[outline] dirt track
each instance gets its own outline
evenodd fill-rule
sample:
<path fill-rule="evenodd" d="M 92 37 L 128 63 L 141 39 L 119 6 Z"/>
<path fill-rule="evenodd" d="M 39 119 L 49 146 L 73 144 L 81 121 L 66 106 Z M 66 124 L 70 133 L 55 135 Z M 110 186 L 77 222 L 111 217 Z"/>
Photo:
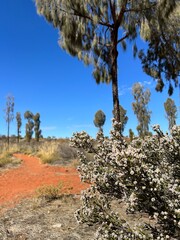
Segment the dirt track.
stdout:
<path fill-rule="evenodd" d="M 74 194 L 79 194 L 81 190 L 86 189 L 89 185 L 81 183 L 78 173 L 75 168 L 69 167 L 62 167 L 52 166 L 41 164 L 39 159 L 35 157 L 32 157 L 20 154 L 13 155 L 23 161 L 20 167 L 13 169 L 7 170 L 0 173 L 0 206 L 7 204 L 15 203 L 25 197 L 33 195 L 36 189 L 41 186 L 48 185 L 56 185 L 60 182 L 64 182 L 63 183 L 62 193 L 66 192 Z"/>

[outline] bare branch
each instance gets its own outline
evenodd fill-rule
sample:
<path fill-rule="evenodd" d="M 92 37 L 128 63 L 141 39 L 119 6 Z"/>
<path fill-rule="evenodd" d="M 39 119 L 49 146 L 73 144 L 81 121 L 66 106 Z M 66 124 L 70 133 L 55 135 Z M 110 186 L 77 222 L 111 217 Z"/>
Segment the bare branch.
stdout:
<path fill-rule="evenodd" d="M 118 44 L 128 37 L 129 35 L 129 33 L 126 33 L 126 35 L 117 41 L 117 45 Z"/>

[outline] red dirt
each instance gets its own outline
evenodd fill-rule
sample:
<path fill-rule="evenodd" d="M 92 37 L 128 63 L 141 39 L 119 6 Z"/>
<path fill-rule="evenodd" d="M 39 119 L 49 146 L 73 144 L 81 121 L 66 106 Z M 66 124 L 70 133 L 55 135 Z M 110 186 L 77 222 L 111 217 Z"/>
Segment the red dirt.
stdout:
<path fill-rule="evenodd" d="M 0 173 L 0 206 L 8 204 L 17 202 L 23 198 L 28 197 L 33 195 L 38 187 L 46 185 L 56 185 L 62 181 L 63 185 L 62 192 L 64 193 L 79 194 L 81 190 L 86 189 L 89 185 L 81 182 L 77 170 L 71 167 L 67 167 L 51 166 L 44 164 L 42 164 L 38 158 L 24 155 L 20 154 L 14 154 L 14 156 L 22 160 L 21 166 L 15 169 L 11 169 Z"/>

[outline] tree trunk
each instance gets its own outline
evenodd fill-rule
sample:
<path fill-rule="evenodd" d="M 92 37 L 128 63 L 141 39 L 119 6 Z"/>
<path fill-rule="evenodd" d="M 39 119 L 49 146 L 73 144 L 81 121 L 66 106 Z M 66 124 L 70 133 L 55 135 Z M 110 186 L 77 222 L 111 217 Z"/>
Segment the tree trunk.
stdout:
<path fill-rule="evenodd" d="M 117 62 L 118 54 L 117 47 L 118 31 L 118 27 L 116 30 L 116 28 L 112 30 L 111 34 L 111 38 L 113 45 L 111 53 L 111 69 L 112 83 L 112 87 L 113 103 L 114 113 L 114 117 L 117 122 L 120 122 L 120 116 L 119 103 L 118 86 L 118 78 L 117 69 L 118 67 Z"/>
<path fill-rule="evenodd" d="M 8 149 L 9 151 L 9 137 L 10 125 L 10 121 L 8 119 L 8 126 L 7 137 Z"/>
<path fill-rule="evenodd" d="M 17 141 L 19 144 L 19 139 L 20 137 L 19 134 L 20 136 L 19 131 L 19 127 L 17 130 Z"/>

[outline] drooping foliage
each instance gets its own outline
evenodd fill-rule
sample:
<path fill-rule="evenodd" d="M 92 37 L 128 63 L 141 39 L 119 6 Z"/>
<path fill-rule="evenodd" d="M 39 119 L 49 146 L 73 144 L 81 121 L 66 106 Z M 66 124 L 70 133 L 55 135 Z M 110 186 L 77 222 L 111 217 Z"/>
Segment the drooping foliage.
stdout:
<path fill-rule="evenodd" d="M 99 128 L 100 131 L 104 130 L 102 128 L 106 120 L 106 116 L 104 112 L 102 110 L 98 110 L 95 115 L 94 118 L 94 120 L 93 121 L 95 126 Z"/>
<path fill-rule="evenodd" d="M 33 116 L 34 116 L 32 112 L 28 111 L 27 110 L 24 114 L 24 118 L 27 119 L 28 122 L 26 124 L 26 138 L 27 142 L 30 142 L 32 138 L 34 125 Z"/>
<path fill-rule="evenodd" d="M 150 100 L 150 96 L 151 94 L 149 90 L 149 89 L 144 90 L 144 87 L 139 83 L 135 83 L 133 86 L 132 91 L 135 102 L 132 103 L 133 110 L 136 116 L 137 116 L 138 122 L 137 130 L 140 137 L 144 137 L 144 136 L 149 134 L 149 130 L 150 116 L 151 112 L 148 109 L 148 104 Z"/>
<path fill-rule="evenodd" d="M 162 26 L 164 30 L 169 29 L 165 27 L 168 23 L 165 19 L 167 17 L 172 13 L 176 6 L 176 1 L 168 0 L 101 0 L 35 0 L 38 13 L 44 16 L 48 22 L 52 23 L 54 27 L 59 30 L 59 43 L 62 48 L 70 54 L 77 57 L 86 64 L 93 64 L 93 75 L 97 83 L 103 82 L 108 83 L 112 82 L 112 90 L 114 114 L 115 117 L 118 122 L 120 121 L 119 102 L 118 91 L 118 74 L 117 72 L 118 66 L 117 62 L 118 58 L 119 45 L 126 50 L 127 42 L 128 39 L 133 44 L 134 56 L 136 56 L 138 49 L 135 42 L 136 38 L 140 33 L 141 28 L 143 28 L 145 22 L 152 23 L 155 18 L 158 26 Z M 155 43 L 154 35 L 152 33 L 147 40 L 150 44 L 149 46 L 150 50 L 157 50 Z M 151 62 L 143 60 L 143 67 L 149 66 Z M 159 45 L 161 44 L 168 45 L 168 42 L 164 43 L 163 38 L 159 38 Z M 166 71 L 170 71 L 173 67 L 169 67 Z M 160 52 L 156 51 L 159 59 Z M 153 58 L 152 62 L 157 60 Z M 157 18 L 157 15 L 162 17 Z M 172 77 L 171 72 L 169 77 Z"/>
<path fill-rule="evenodd" d="M 180 75 L 180 12 L 180 2 L 175 0 L 168 1 L 164 0 L 160 0 L 159 3 L 159 9 L 156 15 L 152 18 L 147 15 L 147 18 L 142 22 L 141 35 L 148 42 L 148 47 L 147 51 L 140 50 L 139 55 L 142 62 L 143 70 L 149 75 L 155 79 L 157 83 L 156 86 L 156 90 L 162 92 L 165 84 L 165 80 L 169 82 L 169 86 L 168 91 L 169 95 L 172 95 L 174 87 L 178 87 L 178 79 Z M 173 12 L 169 11 L 175 7 L 176 6 Z"/>
<path fill-rule="evenodd" d="M 175 124 L 176 125 L 177 112 L 177 108 L 175 104 L 174 100 L 170 99 L 172 98 L 167 98 L 166 102 L 164 104 L 164 108 L 166 112 L 166 118 L 168 119 L 169 127 L 170 132 L 172 128 Z"/>

